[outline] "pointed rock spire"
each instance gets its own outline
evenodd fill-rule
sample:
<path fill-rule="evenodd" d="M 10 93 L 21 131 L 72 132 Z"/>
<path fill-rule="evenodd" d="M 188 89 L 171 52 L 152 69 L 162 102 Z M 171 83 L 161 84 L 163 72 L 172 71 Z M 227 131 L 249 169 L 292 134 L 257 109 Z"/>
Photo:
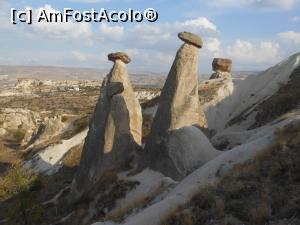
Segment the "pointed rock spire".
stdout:
<path fill-rule="evenodd" d="M 197 125 L 202 127 L 206 124 L 201 123 L 200 112 L 201 110 L 199 102 L 198 89 L 198 69 L 199 49 L 202 44 L 201 38 L 191 33 L 184 32 L 177 35 L 186 42 L 179 49 L 161 93 L 159 105 L 153 124 L 148 142 L 153 138 L 165 135 L 168 131 L 180 128 L 186 126 Z"/>
<path fill-rule="evenodd" d="M 185 42 L 178 51 L 162 91 L 157 112 L 154 119 L 150 134 L 146 142 L 145 151 L 145 155 L 142 163 L 175 179 L 181 178 L 194 169 L 195 165 L 198 165 L 212 157 L 208 152 L 214 152 L 213 147 L 209 146 L 205 149 L 200 150 L 199 147 L 205 148 L 206 147 L 197 145 L 194 139 L 198 135 L 199 141 L 208 139 L 202 133 L 200 129 L 196 128 L 189 129 L 188 127 L 194 126 L 199 127 L 206 127 L 206 120 L 200 106 L 198 92 L 198 68 L 199 50 L 203 44 L 201 38 L 192 33 L 182 32 L 177 36 Z M 183 140 L 181 144 L 177 140 Z M 203 157 L 204 153 L 208 157 Z M 191 136 L 191 133 L 196 134 Z"/>
<path fill-rule="evenodd" d="M 85 140 L 80 164 L 72 186 L 73 197 L 76 199 L 80 198 L 83 194 L 87 193 L 89 189 L 102 175 L 104 171 L 121 167 L 126 164 L 130 163 L 141 143 L 142 119 L 141 107 L 135 96 L 134 91 L 129 80 L 127 69 L 125 64 L 129 63 L 130 59 L 127 54 L 118 52 L 114 53 L 108 55 L 108 59 L 114 62 L 113 68 L 103 81 L 100 92 L 100 96 L 96 106 L 95 111 L 90 123 L 88 135 Z"/>

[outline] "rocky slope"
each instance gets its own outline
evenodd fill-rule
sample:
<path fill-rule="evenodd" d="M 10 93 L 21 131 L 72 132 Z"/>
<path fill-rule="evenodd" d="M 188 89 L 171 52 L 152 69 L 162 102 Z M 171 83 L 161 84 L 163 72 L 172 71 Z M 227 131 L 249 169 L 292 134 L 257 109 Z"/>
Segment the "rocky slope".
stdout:
<path fill-rule="evenodd" d="M 226 174 L 236 165 L 243 162 L 251 163 L 249 160 L 253 159 L 261 151 L 263 155 L 269 148 L 275 151 L 274 147 L 279 141 L 281 150 L 293 151 L 289 149 L 296 147 L 299 134 L 299 129 L 295 129 L 299 124 L 300 113 L 296 103 L 281 113 L 275 115 L 272 119 L 265 121 L 263 126 L 258 125 L 252 130 L 250 126 L 256 123 L 255 116 L 257 111 L 251 109 L 274 101 L 274 96 L 282 95 L 282 91 L 289 87 L 298 72 L 300 53 L 291 57 L 279 64 L 255 77 L 250 77 L 242 81 L 234 82 L 228 87 L 225 82 L 219 85 L 221 95 L 216 94 L 217 97 L 207 101 L 207 117 L 212 116 L 210 121 L 216 122 L 210 126 L 215 132 L 212 142 L 222 144 L 217 142 L 222 139 L 223 144 L 227 143 L 226 149 L 230 149 L 204 165 L 186 177 L 171 189 L 158 197 L 144 209 L 138 210 L 138 213 L 133 214 L 117 224 L 131 225 L 178 224 L 199 224 L 192 219 L 198 215 L 191 211 L 185 211 L 184 208 L 195 207 L 192 202 L 186 205 L 180 206 L 190 201 L 191 194 L 196 193 L 209 185 L 217 184 L 222 178 Z M 266 213 L 255 211 L 255 206 L 249 209 L 256 218 L 247 219 L 246 217 L 242 218 L 234 214 L 226 224 L 241 224 L 238 222 L 242 219 L 244 224 L 262 224 L 273 220 L 273 224 L 285 224 L 284 221 L 290 223 L 299 221 L 297 214 L 277 214 L 273 216 L 272 212 Z M 251 119 L 247 117 L 241 122 L 240 120 L 229 122 L 237 115 L 245 111 L 252 113 Z M 281 207 L 289 207 L 294 212 L 300 208 L 298 204 L 294 205 L 285 205 Z M 116 224 L 112 222 L 99 222 L 94 225 L 111 224 Z M 272 204 L 267 202 L 262 210 L 268 209 Z M 278 131 L 281 127 L 284 131 L 284 137 L 277 135 L 281 135 Z M 296 177 L 292 182 L 293 187 L 298 185 Z M 210 216 L 210 218 L 218 220 L 217 214 Z M 267 109 L 263 108 L 258 108 L 262 112 Z M 205 213 L 203 207 L 199 213 Z M 274 208 L 274 213 L 278 211 L 278 208 Z M 176 221 L 177 215 L 182 215 Z M 170 214 L 173 208 L 175 213 Z M 297 165 L 296 160 L 292 165 Z M 257 191 L 263 191 L 258 187 Z M 272 202 L 273 197 L 269 196 Z M 219 124 L 219 120 L 224 120 Z M 224 95 L 224 86 L 226 91 Z M 238 188 L 236 185 L 232 188 Z M 281 104 L 285 104 L 282 100 Z M 211 113 L 214 111 L 219 113 Z M 286 143 L 288 147 L 284 147 Z M 294 92 L 291 95 L 298 93 Z M 166 222 L 174 221 L 170 223 Z"/>
<path fill-rule="evenodd" d="M 121 225 L 197 224 L 197 220 L 207 224 L 206 215 L 217 224 L 221 221 L 227 224 L 239 225 L 244 224 L 297 224 L 299 220 L 299 196 L 298 161 L 300 111 L 299 110 L 299 76 L 300 54 L 296 54 L 256 76 L 250 76 L 244 79 L 236 79 L 220 78 L 199 82 L 199 101 L 205 114 L 209 129 L 205 136 L 195 127 L 176 130 L 192 137 L 193 143 L 188 142 L 182 134 L 174 135 L 170 142 L 172 147 L 184 144 L 183 149 L 189 149 L 190 154 L 178 153 L 181 160 L 188 164 L 201 158 L 192 149 L 194 143 L 202 152 L 220 150 L 214 157 L 207 160 L 184 177 L 176 181 L 160 172 L 154 171 L 149 168 L 139 171 L 129 167 L 124 170 L 109 171 L 90 191 L 85 199 L 69 204 L 68 194 L 72 180 L 78 167 L 83 142 L 87 132 L 88 122 L 99 94 L 99 90 L 83 89 L 62 89 L 65 98 L 58 107 L 60 93 L 54 91 L 52 98 L 57 100 L 46 104 L 52 97 L 41 92 L 30 93 L 26 98 L 17 95 L 1 97 L 0 101 L 5 107 L 1 108 L 0 123 L 1 142 L 14 148 L 23 150 L 21 156 L 15 156 L 12 150 L 2 150 L 0 170 L 7 171 L 7 165 L 13 164 L 12 157 L 19 157 L 23 163 L 41 175 L 35 178 L 22 174 L 22 178 L 29 182 L 24 191 L 32 200 L 27 210 L 35 222 L 32 224 L 69 224 Z M 143 135 L 145 140 L 152 124 L 152 120 L 158 107 L 160 89 L 138 87 L 136 94 L 142 104 L 143 114 Z M 4 173 L 4 178 L 0 181 L 5 190 L 0 192 L 0 223 L 6 224 L 7 218 L 6 209 L 13 208 L 20 197 L 25 195 L 14 195 L 7 191 L 14 182 L 5 182 L 13 180 L 13 173 Z M 207 185 L 211 186 L 209 193 L 213 193 L 207 201 L 200 196 L 207 190 Z M 44 210 L 40 215 L 33 214 L 39 206 Z M 274 193 L 283 193 L 284 200 L 274 196 Z M 257 178 L 270 189 L 256 183 Z M 251 212 L 252 218 L 247 217 L 244 211 Z M 271 159 L 274 163 L 270 163 L 268 152 L 271 152 Z M 288 186 L 281 185 L 288 179 Z M 30 89 L 22 89 L 18 92 L 26 92 Z M 20 221 L 21 217 L 17 215 L 15 221 Z M 280 192 L 274 187 L 283 187 Z M 280 204 L 282 210 L 278 210 L 278 200 Z M 57 83 L 55 87 L 65 84 Z M 249 176 L 249 182 L 244 178 Z M 20 107 L 22 103 L 27 107 Z M 248 195 L 253 197 L 247 200 Z M 251 202 L 248 206 L 245 201 Z"/>

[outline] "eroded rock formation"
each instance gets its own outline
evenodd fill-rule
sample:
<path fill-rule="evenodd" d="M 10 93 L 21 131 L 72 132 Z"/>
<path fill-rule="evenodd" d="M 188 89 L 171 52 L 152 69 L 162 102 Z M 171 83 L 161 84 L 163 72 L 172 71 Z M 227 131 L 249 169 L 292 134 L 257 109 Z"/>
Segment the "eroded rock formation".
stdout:
<path fill-rule="evenodd" d="M 17 109 L 9 108 L 0 108 L 0 139 L 3 137 L 8 139 L 13 142 L 19 143 L 22 146 L 26 146 L 33 136 L 37 130 L 41 120 L 42 120 L 40 114 L 30 110 L 18 108 Z"/>
<path fill-rule="evenodd" d="M 73 186 L 72 190 L 75 198 L 79 198 L 83 193 L 88 191 L 92 184 L 100 178 L 104 171 L 121 167 L 125 164 L 130 163 L 141 143 L 142 118 L 141 109 L 138 101 L 135 96 L 134 92 L 129 80 L 126 64 L 130 62 L 130 58 L 124 53 L 113 53 L 108 56 L 109 60 L 113 61 L 114 65 L 111 71 L 104 80 L 101 87 L 100 96 L 95 109 L 94 115 L 91 121 L 88 134 L 86 138 L 79 168 L 76 176 L 73 182 Z"/>
<path fill-rule="evenodd" d="M 180 39 L 185 42 L 178 51 L 162 91 L 158 107 L 149 136 L 146 142 L 145 153 L 143 160 L 144 166 L 148 166 L 155 170 L 157 170 L 174 179 L 180 179 L 203 163 L 209 160 L 215 156 L 217 152 L 212 147 L 205 144 L 203 145 L 196 144 L 197 141 L 206 139 L 199 127 L 206 127 L 206 122 L 204 114 L 201 109 L 199 102 L 198 89 L 198 68 L 199 50 L 202 46 L 202 42 L 201 38 L 191 33 L 183 32 L 178 35 Z"/>
<path fill-rule="evenodd" d="M 211 75 L 210 79 L 218 79 L 220 78 L 229 79 L 231 78 L 232 60 L 228 59 L 220 58 L 215 58 L 213 61 L 212 65 L 213 71 L 216 71 Z"/>

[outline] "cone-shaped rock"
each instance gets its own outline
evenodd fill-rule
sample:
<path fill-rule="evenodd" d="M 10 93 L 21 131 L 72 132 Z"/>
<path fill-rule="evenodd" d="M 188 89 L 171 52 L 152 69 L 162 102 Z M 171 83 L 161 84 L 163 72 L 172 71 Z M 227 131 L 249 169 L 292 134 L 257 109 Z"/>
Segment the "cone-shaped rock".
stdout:
<path fill-rule="evenodd" d="M 203 46 L 201 38 L 191 33 L 183 32 L 178 35 L 180 39 L 185 42 L 178 51 L 162 91 L 157 112 L 154 119 L 150 134 L 146 142 L 145 151 L 145 156 L 142 161 L 148 166 L 165 174 L 175 179 L 179 179 L 184 176 L 191 170 L 195 163 L 187 162 L 180 158 L 180 152 L 183 152 L 186 147 L 183 143 L 176 148 L 174 146 L 170 147 L 171 142 L 174 143 L 174 130 L 191 126 L 206 127 L 206 120 L 200 106 L 198 92 L 198 70 L 199 48 Z M 189 140 L 184 143 L 189 145 Z M 180 168 L 175 165 L 182 165 Z M 192 148 L 187 148 L 188 152 Z M 202 133 L 200 128 L 198 132 Z M 184 138 L 185 141 L 190 138 Z M 183 135 L 181 132 L 179 135 Z M 187 151 L 185 154 L 189 154 Z"/>
<path fill-rule="evenodd" d="M 114 62 L 113 68 L 103 81 L 100 92 L 100 96 L 96 106 L 94 114 L 89 127 L 89 131 L 84 144 L 80 165 L 72 185 L 72 190 L 73 198 L 77 199 L 87 192 L 96 181 L 100 178 L 104 171 L 121 167 L 125 164 L 130 163 L 141 143 L 142 117 L 140 104 L 136 98 L 132 87 L 129 80 L 126 64 L 130 62 L 129 57 L 124 53 L 113 53 L 108 56 L 109 60 Z"/>

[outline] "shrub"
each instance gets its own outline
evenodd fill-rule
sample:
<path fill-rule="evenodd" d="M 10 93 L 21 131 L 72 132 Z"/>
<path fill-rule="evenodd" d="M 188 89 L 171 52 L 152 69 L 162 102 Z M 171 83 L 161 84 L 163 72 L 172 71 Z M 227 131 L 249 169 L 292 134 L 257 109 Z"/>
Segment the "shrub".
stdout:
<path fill-rule="evenodd" d="M 19 224 L 19 223 L 27 225 L 34 224 L 38 221 L 42 214 L 43 210 L 41 206 L 36 203 L 36 199 L 35 192 L 41 188 L 41 184 L 37 176 L 29 171 L 21 167 L 18 163 L 17 165 L 13 165 L 11 169 L 0 179 L 0 202 L 10 200 L 11 204 L 7 211 L 7 217 L 12 224 Z"/>
<path fill-rule="evenodd" d="M 25 135 L 25 131 L 20 129 L 18 130 L 13 130 L 12 133 L 14 141 L 14 142 L 19 143 L 24 139 Z"/>
<path fill-rule="evenodd" d="M 63 122 L 64 123 L 68 121 L 68 116 L 62 116 L 61 118 L 61 122 Z"/>
<path fill-rule="evenodd" d="M 253 224 L 266 224 L 267 221 L 271 218 L 272 212 L 272 211 L 269 204 L 265 202 L 262 203 L 250 211 L 250 215 L 251 221 Z"/>
<path fill-rule="evenodd" d="M 135 210 L 139 210 L 143 208 L 144 208 L 160 194 L 164 192 L 168 187 L 167 186 L 163 186 L 161 185 L 151 192 L 150 193 L 137 199 L 126 206 L 117 210 L 110 214 L 106 216 L 104 220 L 107 221 L 122 222 L 126 217 L 127 216 Z"/>

